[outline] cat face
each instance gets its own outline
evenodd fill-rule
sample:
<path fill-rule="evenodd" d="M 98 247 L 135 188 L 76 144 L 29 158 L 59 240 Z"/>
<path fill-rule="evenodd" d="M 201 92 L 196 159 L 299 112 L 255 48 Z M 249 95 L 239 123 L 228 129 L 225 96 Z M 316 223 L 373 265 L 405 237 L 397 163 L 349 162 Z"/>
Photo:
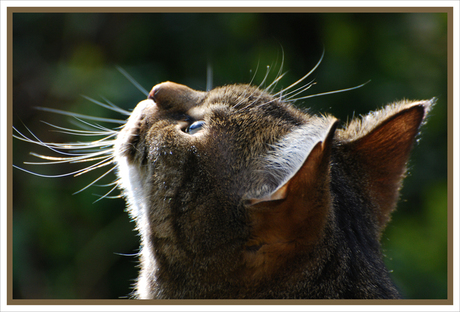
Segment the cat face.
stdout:
<path fill-rule="evenodd" d="M 433 101 L 401 102 L 352 122 L 344 129 L 337 129 L 338 120 L 331 116 L 313 116 L 301 111 L 266 91 L 247 85 L 232 85 L 217 88 L 208 92 L 196 91 L 180 84 L 165 82 L 154 87 L 146 100 L 139 103 L 118 135 L 114 148 L 120 184 L 128 201 L 130 214 L 135 220 L 141 236 L 141 272 L 136 292 L 140 298 L 184 297 L 197 298 L 223 297 L 268 296 L 255 290 L 275 276 L 283 276 L 287 281 L 292 274 L 310 274 L 321 271 L 321 265 L 340 244 L 338 237 L 348 236 L 344 232 L 358 233 L 372 246 L 378 246 L 379 235 L 396 203 L 401 180 L 405 172 L 405 164 L 418 129 Z M 377 247 L 374 251 L 377 270 L 384 270 Z M 303 296 L 313 287 L 302 282 Z M 300 259 L 306 262 L 300 267 L 291 266 Z M 317 267 L 309 272 L 305 267 Z M 340 294 L 332 288 L 331 293 Z"/>
<path fill-rule="evenodd" d="M 208 92 L 199 92 L 182 85 L 167 82 L 153 87 L 148 99 L 139 103 L 118 137 L 116 146 L 117 158 L 122 183 L 131 204 L 131 213 L 139 222 L 142 231 L 159 238 L 178 241 L 188 241 L 184 247 L 194 251 L 207 252 L 233 238 L 229 237 L 227 229 L 233 223 L 246 223 L 244 207 L 248 200 L 270 196 L 291 174 L 296 164 L 288 164 L 293 168 L 282 167 L 274 161 L 270 162 L 270 155 L 281 151 L 276 145 L 282 137 L 303 125 L 318 127 L 318 122 L 267 93 L 248 85 L 235 85 L 218 88 Z M 291 158 L 305 156 L 292 149 L 284 152 Z M 273 170 L 267 173 L 266 166 L 272 166 Z M 248 235 L 237 231 L 234 235 Z M 182 233 L 172 231 L 179 228 Z"/>

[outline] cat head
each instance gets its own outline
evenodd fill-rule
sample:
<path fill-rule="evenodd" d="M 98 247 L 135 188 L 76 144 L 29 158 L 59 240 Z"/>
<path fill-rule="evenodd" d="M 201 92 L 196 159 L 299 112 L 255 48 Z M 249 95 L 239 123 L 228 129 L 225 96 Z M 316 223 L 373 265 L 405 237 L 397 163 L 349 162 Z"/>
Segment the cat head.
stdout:
<path fill-rule="evenodd" d="M 376 239 L 388 220 L 397 200 L 408 157 L 419 128 L 434 101 L 401 102 L 353 121 L 339 130 L 337 119 L 331 116 L 315 116 L 300 110 L 268 92 L 249 85 L 231 85 L 217 88 L 207 92 L 196 91 L 180 84 L 165 82 L 154 87 L 146 100 L 139 103 L 118 136 L 115 147 L 115 157 L 118 167 L 121 185 L 130 204 L 130 213 L 136 221 L 142 240 L 144 262 L 152 262 L 147 270 L 154 270 L 153 257 L 159 267 L 167 265 L 168 270 L 177 270 L 176 276 L 190 274 L 181 269 L 188 263 L 201 280 L 227 272 L 245 271 L 245 275 L 259 279 L 277 269 L 281 263 L 292 256 L 312 250 L 324 236 L 325 226 L 332 223 L 340 202 L 336 199 L 342 195 L 345 201 L 348 195 L 334 194 L 330 187 L 335 174 L 350 185 L 345 186 L 351 197 L 361 197 L 368 201 L 365 208 L 376 228 Z"/>

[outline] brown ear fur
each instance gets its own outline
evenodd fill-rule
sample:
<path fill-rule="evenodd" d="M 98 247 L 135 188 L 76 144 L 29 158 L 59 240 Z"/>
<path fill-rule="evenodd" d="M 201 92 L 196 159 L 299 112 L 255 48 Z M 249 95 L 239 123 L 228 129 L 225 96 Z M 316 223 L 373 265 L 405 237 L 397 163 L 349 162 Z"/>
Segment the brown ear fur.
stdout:
<path fill-rule="evenodd" d="M 371 120 L 378 125 L 362 136 L 345 144 L 351 158 L 361 167 L 364 174 L 362 178 L 365 182 L 366 187 L 373 202 L 377 206 L 375 212 L 378 224 L 382 229 L 388 221 L 391 213 L 396 205 L 399 195 L 399 190 L 406 171 L 406 164 L 420 126 L 432 102 L 427 101 L 414 104 L 402 104 L 402 106 L 391 106 L 382 111 L 383 116 L 382 120 Z M 370 120 L 376 115 L 370 115 Z M 362 123 L 366 123 L 366 118 L 364 118 Z M 395 110 L 394 114 L 390 111 Z M 367 126 L 362 125 L 363 128 Z"/>
<path fill-rule="evenodd" d="M 300 252 L 306 252 L 311 249 L 320 238 L 330 210 L 331 200 L 329 189 L 329 164 L 332 141 L 336 127 L 337 121 L 331 128 L 325 141 L 317 143 L 300 169 L 287 183 L 274 194 L 273 200 L 258 202 L 249 207 L 250 219 L 252 223 L 252 239 L 247 243 L 246 262 L 250 272 L 246 272 L 246 276 L 257 279 L 271 274 L 287 260 L 294 255 Z"/>

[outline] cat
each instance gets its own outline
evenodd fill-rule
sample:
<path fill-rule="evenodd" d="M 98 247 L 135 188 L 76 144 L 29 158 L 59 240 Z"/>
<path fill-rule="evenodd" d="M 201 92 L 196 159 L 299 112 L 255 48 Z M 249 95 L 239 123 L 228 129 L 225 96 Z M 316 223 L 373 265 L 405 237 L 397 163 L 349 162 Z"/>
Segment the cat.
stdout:
<path fill-rule="evenodd" d="M 436 99 L 396 102 L 343 125 L 332 115 L 314 115 L 295 107 L 292 103 L 293 88 L 300 81 L 277 93 L 248 84 L 227 85 L 207 91 L 197 91 L 181 84 L 166 82 L 156 85 L 131 113 L 108 104 L 96 103 L 128 115 L 128 119 L 120 131 L 110 131 L 97 126 L 95 133 L 107 130 L 107 138 L 90 143 L 96 151 L 66 158 L 35 155 L 52 162 L 94 161 L 98 163 L 69 174 L 81 174 L 103 166 L 115 164 L 106 174 L 116 169 L 118 177 L 117 183 L 128 203 L 128 210 L 140 234 L 140 272 L 132 297 L 140 299 L 271 299 L 392 299 L 401 298 L 383 262 L 379 240 L 397 203 L 409 156 L 419 131 Z M 46 143 L 18 134 L 16 138 L 49 147 L 53 150 L 88 147 L 86 143 L 65 144 Z"/>
<path fill-rule="evenodd" d="M 197 91 L 173 82 L 164 82 L 153 87 L 146 100 L 140 102 L 117 137 L 114 150 L 120 183 L 141 237 L 141 269 L 134 297 L 144 299 L 189 298 L 264 298 L 354 299 L 401 298 L 382 260 L 379 239 L 396 205 L 410 152 L 420 127 L 436 99 L 398 102 L 359 118 L 340 128 L 338 120 L 331 115 L 315 116 L 298 109 L 283 99 L 281 94 L 274 95 L 251 85 L 226 85 L 207 92 Z"/>

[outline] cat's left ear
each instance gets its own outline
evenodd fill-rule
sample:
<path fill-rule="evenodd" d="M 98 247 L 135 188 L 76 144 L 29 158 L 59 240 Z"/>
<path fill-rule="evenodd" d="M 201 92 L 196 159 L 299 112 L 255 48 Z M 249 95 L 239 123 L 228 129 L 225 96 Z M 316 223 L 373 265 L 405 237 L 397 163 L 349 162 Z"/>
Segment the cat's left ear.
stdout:
<path fill-rule="evenodd" d="M 265 171 L 267 183 L 275 181 L 276 188 L 263 195 L 249 200 L 249 214 L 252 225 L 252 239 L 248 246 L 266 246 L 262 251 L 270 249 L 270 253 L 276 254 L 277 246 L 290 249 L 296 246 L 309 245 L 316 241 L 321 233 L 330 210 L 331 200 L 329 185 L 330 158 L 333 140 L 338 122 L 334 117 L 315 117 L 312 121 L 290 133 L 280 141 L 266 157 Z"/>
<path fill-rule="evenodd" d="M 413 101 L 404 101 L 392 104 L 359 118 L 353 119 L 345 129 L 338 130 L 335 137 L 338 147 L 337 153 L 341 154 L 344 165 L 353 170 L 354 180 L 358 181 L 361 189 L 371 198 L 378 225 L 382 230 L 389 219 L 398 199 L 402 180 L 406 172 L 406 164 L 420 127 L 426 119 L 428 113 L 436 101 L 435 97 L 431 100 Z"/>

